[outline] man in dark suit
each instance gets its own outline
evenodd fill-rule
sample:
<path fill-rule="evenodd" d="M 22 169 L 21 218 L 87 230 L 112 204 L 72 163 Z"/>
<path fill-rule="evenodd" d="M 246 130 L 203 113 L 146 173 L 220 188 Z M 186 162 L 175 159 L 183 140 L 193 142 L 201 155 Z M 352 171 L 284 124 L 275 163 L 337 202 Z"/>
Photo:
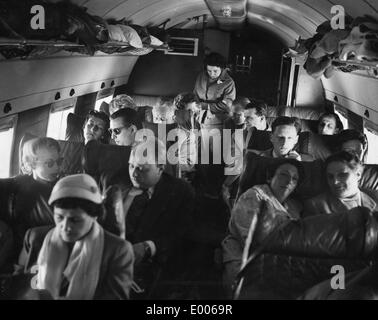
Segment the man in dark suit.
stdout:
<path fill-rule="evenodd" d="M 145 141 L 138 143 L 132 149 L 129 161 L 129 171 L 131 184 L 126 186 L 124 194 L 123 215 L 124 232 L 125 236 L 133 245 L 135 256 L 135 283 L 143 289 L 147 288 L 145 297 L 164 298 L 168 288 L 164 286 L 164 282 L 173 280 L 179 271 L 179 256 L 182 252 L 182 241 L 191 223 L 194 200 L 194 192 L 188 183 L 164 173 L 164 165 L 166 161 L 166 147 L 161 141 L 154 138 L 150 138 Z"/>

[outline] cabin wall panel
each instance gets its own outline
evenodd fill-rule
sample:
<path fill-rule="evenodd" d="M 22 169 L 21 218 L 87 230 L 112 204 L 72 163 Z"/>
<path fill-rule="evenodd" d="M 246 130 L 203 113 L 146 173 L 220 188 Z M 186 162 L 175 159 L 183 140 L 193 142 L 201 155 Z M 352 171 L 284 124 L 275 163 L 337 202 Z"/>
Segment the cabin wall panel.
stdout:
<path fill-rule="evenodd" d="M 181 92 L 188 91 L 192 91 L 194 87 L 196 78 L 198 74 L 203 68 L 203 33 L 197 30 L 179 30 L 175 29 L 169 31 L 170 36 L 199 38 L 199 43 L 198 56 L 166 55 L 161 51 L 155 51 L 147 55 L 141 57 L 136 64 L 128 82 L 127 89 L 127 94 L 159 96 L 174 96 Z"/>
<path fill-rule="evenodd" d="M 307 74 L 306 70 L 301 67 L 299 71 L 298 83 L 296 93 L 296 107 L 302 107 L 319 108 L 323 109 L 325 102 L 324 91 L 323 86 L 321 81 L 313 78 Z"/>
<path fill-rule="evenodd" d="M 12 105 L 12 111 L 6 115 L 24 111 L 24 110 L 38 107 L 46 104 L 55 102 L 55 96 L 58 91 L 62 100 L 112 87 L 111 86 L 114 80 L 114 87 L 127 83 L 130 74 L 138 58 L 137 56 L 111 55 L 101 55 L 92 57 L 86 56 L 80 56 L 27 60 L 9 60 L 0 62 L 0 68 L 2 75 L 8 75 L 5 77 L 0 77 L 0 117 L 5 115 L 2 110 L 4 105 L 9 101 Z M 71 88 L 75 90 L 74 94 L 70 95 Z M 103 81 L 105 86 L 101 88 Z"/>
<path fill-rule="evenodd" d="M 230 43 L 230 33 L 214 29 L 206 29 L 204 33 L 204 44 L 205 50 L 208 49 L 213 52 L 217 52 L 223 55 L 226 59 L 227 60 L 229 59 Z"/>
<path fill-rule="evenodd" d="M 377 105 L 378 97 L 378 78 L 369 77 L 355 73 L 334 72 L 336 73 L 329 79 L 322 78 L 323 85 L 325 89 L 326 98 L 340 105 L 362 117 L 375 123 L 378 123 L 378 103 Z"/>

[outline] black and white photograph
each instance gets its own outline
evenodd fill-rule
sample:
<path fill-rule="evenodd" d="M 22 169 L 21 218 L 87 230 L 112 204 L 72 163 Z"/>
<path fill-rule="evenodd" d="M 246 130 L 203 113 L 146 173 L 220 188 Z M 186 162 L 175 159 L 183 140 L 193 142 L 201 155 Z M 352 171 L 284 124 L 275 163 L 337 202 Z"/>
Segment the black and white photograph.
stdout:
<path fill-rule="evenodd" d="M 125 306 L 135 307 L 136 319 L 240 318 L 242 304 L 258 300 L 378 300 L 378 0 L 0 0 L 0 300 L 127 300 Z"/>

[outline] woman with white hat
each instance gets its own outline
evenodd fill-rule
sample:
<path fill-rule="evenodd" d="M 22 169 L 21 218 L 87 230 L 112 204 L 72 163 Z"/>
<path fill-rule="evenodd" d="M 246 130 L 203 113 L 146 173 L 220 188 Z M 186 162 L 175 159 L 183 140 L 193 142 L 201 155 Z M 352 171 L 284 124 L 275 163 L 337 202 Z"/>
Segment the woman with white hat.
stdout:
<path fill-rule="evenodd" d="M 19 267 L 26 273 L 36 273 L 31 284 L 32 289 L 49 291 L 53 299 L 128 299 L 133 276 L 133 267 L 134 257 L 132 247 L 130 243 L 107 232 L 99 224 L 97 220 L 104 212 L 100 191 L 94 179 L 86 174 L 77 174 L 61 178 L 54 187 L 50 196 L 49 203 L 53 208 L 55 227 L 41 227 L 30 229 L 25 236 L 24 245 L 19 261 Z"/>

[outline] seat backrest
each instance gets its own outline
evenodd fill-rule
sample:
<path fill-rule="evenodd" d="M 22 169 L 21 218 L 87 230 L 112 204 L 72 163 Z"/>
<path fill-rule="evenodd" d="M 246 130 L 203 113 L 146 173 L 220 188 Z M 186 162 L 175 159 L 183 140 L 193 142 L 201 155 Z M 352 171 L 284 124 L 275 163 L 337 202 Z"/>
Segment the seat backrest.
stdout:
<path fill-rule="evenodd" d="M 303 107 L 294 107 L 296 108 L 288 107 L 280 107 L 280 116 L 296 117 L 299 119 L 308 120 L 312 120 L 317 121 L 323 112 L 323 110 L 319 109 Z"/>
<path fill-rule="evenodd" d="M 331 153 L 337 150 L 337 136 L 326 136 L 318 135 L 314 133 L 310 132 L 300 132 L 298 142 L 295 150 L 300 153 L 313 155 L 314 159 L 321 159 L 325 160 Z M 251 138 L 247 147 L 247 149 L 257 150 L 262 151 L 272 148 L 272 144 L 270 140 L 270 136 L 271 132 L 267 131 L 253 130 Z"/>
<path fill-rule="evenodd" d="M 97 141 L 90 141 L 84 146 L 83 159 L 83 168 L 86 173 L 94 177 L 99 184 L 101 179 L 106 179 L 108 184 L 113 184 L 121 182 L 129 181 L 128 164 L 131 148 L 130 146 L 123 146 L 102 144 Z"/>
<path fill-rule="evenodd" d="M 131 95 L 134 101 L 137 106 L 148 106 L 153 107 L 157 104 L 159 100 L 159 96 L 155 96 L 139 95 Z"/>
<path fill-rule="evenodd" d="M 279 107 L 278 110 L 279 116 L 283 116 L 294 117 L 298 118 L 301 125 L 302 132 L 308 132 L 308 131 L 317 133 L 318 120 L 323 112 L 323 110 L 318 108 L 298 107 Z"/>
<path fill-rule="evenodd" d="M 75 174 L 83 171 L 82 164 L 82 159 L 84 147 L 84 143 L 75 142 L 71 141 L 57 140 L 61 149 L 61 153 L 60 154 L 63 158 L 63 162 L 61 167 L 61 171 L 63 175 Z M 19 154 L 20 164 L 19 162 L 20 173 L 28 173 L 23 171 L 23 167 L 21 162 L 22 160 L 23 147 L 26 142 L 32 139 L 37 137 L 28 133 L 25 133 L 20 142 L 19 149 Z"/>

